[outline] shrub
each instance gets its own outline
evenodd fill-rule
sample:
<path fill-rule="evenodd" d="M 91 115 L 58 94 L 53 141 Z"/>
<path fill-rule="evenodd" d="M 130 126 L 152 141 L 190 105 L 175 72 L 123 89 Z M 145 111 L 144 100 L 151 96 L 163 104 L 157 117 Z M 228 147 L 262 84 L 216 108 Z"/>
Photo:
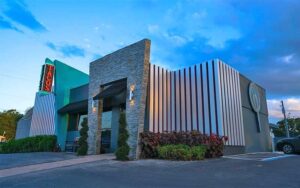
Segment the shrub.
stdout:
<path fill-rule="evenodd" d="M 117 160 L 123 160 L 121 161 L 129 160 L 128 156 L 130 148 L 129 147 L 127 143 L 127 141 L 129 137 L 128 131 L 127 130 L 126 115 L 123 111 L 120 115 L 119 122 L 119 130 L 118 143 L 118 147 L 115 153 Z"/>
<path fill-rule="evenodd" d="M 198 146 L 195 146 L 191 147 L 191 152 L 193 161 L 194 160 L 203 160 L 205 158 L 205 154 L 207 149 L 206 150 L 206 146 L 202 145 Z"/>
<path fill-rule="evenodd" d="M 184 161 L 191 160 L 200 160 L 204 159 L 206 148 L 205 146 L 197 146 L 191 147 L 187 145 L 181 144 L 177 144 L 179 145 L 170 145 L 158 146 L 157 151 L 158 149 L 158 157 L 162 159 L 177 160 L 186 160 Z"/>
<path fill-rule="evenodd" d="M 191 160 L 192 156 L 192 154 L 189 146 L 181 144 L 177 145 L 170 145 L 160 146 L 157 148 L 158 152 L 158 157 L 162 159 L 179 160 Z"/>
<path fill-rule="evenodd" d="M 158 154 L 157 147 L 171 144 L 175 145 L 179 144 L 183 144 L 187 145 L 191 147 L 193 146 L 206 145 L 206 150 L 205 157 L 209 158 L 218 157 L 222 156 L 223 154 L 224 141 L 226 141 L 227 137 L 220 136 L 214 135 L 209 136 L 196 131 L 190 132 L 180 132 L 160 133 L 144 132 L 140 134 L 141 140 L 141 158 L 157 158 Z"/>
<path fill-rule="evenodd" d="M 77 151 L 77 155 L 78 155 L 82 156 L 87 154 L 88 146 L 87 140 L 88 136 L 88 125 L 87 118 L 84 118 L 81 124 L 82 128 L 80 130 L 80 137 L 78 143 L 79 146 Z"/>
<path fill-rule="evenodd" d="M 51 152 L 55 149 L 57 139 L 55 135 L 41 135 L 39 136 L 29 137 L 21 139 L 15 140 L 11 140 L 6 143 L 1 144 L 0 151 L 0 153 L 13 153 L 32 152 Z"/>

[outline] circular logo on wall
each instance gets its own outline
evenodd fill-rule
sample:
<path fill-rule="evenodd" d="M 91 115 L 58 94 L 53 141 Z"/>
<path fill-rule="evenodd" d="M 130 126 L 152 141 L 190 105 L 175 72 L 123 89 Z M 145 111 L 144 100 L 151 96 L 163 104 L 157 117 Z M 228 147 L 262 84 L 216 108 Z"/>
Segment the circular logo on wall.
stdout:
<path fill-rule="evenodd" d="M 259 133 L 261 129 L 260 123 L 259 114 L 259 112 L 261 107 L 260 104 L 260 96 L 259 91 L 257 85 L 252 82 L 249 85 L 249 96 L 251 105 L 253 109 L 256 113 L 258 125 L 257 128 Z"/>

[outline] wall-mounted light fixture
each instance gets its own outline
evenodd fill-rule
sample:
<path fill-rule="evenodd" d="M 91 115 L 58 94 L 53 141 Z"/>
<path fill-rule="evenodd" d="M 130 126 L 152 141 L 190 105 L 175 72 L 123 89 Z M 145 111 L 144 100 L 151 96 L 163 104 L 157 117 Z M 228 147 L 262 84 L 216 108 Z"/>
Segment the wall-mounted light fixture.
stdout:
<path fill-rule="evenodd" d="M 95 100 L 93 98 L 92 103 L 92 111 L 94 114 L 97 110 L 97 108 L 95 106 Z"/>
<path fill-rule="evenodd" d="M 130 86 L 129 95 L 129 102 L 130 106 L 134 106 L 135 102 L 135 99 L 134 101 L 135 97 L 134 93 L 135 87 L 136 86 L 132 85 Z"/>
<path fill-rule="evenodd" d="M 134 85 L 133 85 L 131 86 L 130 87 L 129 95 L 129 99 L 131 102 L 134 98 Z"/>

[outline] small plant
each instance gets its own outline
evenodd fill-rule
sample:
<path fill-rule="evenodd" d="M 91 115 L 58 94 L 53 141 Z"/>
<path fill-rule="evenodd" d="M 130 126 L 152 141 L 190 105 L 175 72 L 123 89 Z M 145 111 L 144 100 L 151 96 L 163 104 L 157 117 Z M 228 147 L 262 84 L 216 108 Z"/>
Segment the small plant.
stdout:
<path fill-rule="evenodd" d="M 201 145 L 199 146 L 195 146 L 191 147 L 191 152 L 193 161 L 194 160 L 203 160 L 205 158 L 205 154 L 207 149 L 206 150 L 206 146 Z"/>
<path fill-rule="evenodd" d="M 127 130 L 126 115 L 123 111 L 120 115 L 119 122 L 119 130 L 118 143 L 118 147 L 115 153 L 116 157 L 117 160 L 121 160 L 124 161 L 129 160 L 128 156 L 130 148 L 129 147 L 127 143 L 127 141 L 129 137 L 128 131 Z"/>
<path fill-rule="evenodd" d="M 158 150 L 158 156 L 160 159 L 177 160 L 182 160 L 186 161 L 191 160 L 203 160 L 205 155 L 206 149 L 206 147 L 204 146 L 197 146 L 191 147 L 187 145 L 183 144 L 179 144 L 175 145 L 169 145 L 159 146 L 157 150 Z"/>
<path fill-rule="evenodd" d="M 77 151 L 77 155 L 78 155 L 82 156 L 87 154 L 88 146 L 87 140 L 88 136 L 88 125 L 87 118 L 84 118 L 82 123 L 81 124 L 82 127 L 80 131 L 80 137 L 78 143 L 79 147 Z"/>

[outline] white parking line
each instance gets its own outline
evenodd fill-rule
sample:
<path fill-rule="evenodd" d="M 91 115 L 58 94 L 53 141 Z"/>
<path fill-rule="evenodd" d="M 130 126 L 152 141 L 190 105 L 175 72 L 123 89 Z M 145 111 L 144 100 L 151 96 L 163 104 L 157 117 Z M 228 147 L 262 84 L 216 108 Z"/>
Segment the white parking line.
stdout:
<path fill-rule="evenodd" d="M 223 156 L 223 158 L 234 159 L 243 160 L 260 161 L 271 161 L 280 159 L 290 157 L 295 156 L 297 155 L 287 155 L 280 153 L 274 153 L 262 152 L 259 152 L 255 153 L 250 153 L 234 155 L 227 156 Z M 266 154 L 270 155 L 275 154 L 279 156 L 261 156 L 261 154 Z"/>
<path fill-rule="evenodd" d="M 271 161 L 283 158 L 292 157 L 293 156 L 297 156 L 295 155 L 282 155 L 284 156 L 279 156 L 267 158 L 262 159 L 261 161 Z"/>

